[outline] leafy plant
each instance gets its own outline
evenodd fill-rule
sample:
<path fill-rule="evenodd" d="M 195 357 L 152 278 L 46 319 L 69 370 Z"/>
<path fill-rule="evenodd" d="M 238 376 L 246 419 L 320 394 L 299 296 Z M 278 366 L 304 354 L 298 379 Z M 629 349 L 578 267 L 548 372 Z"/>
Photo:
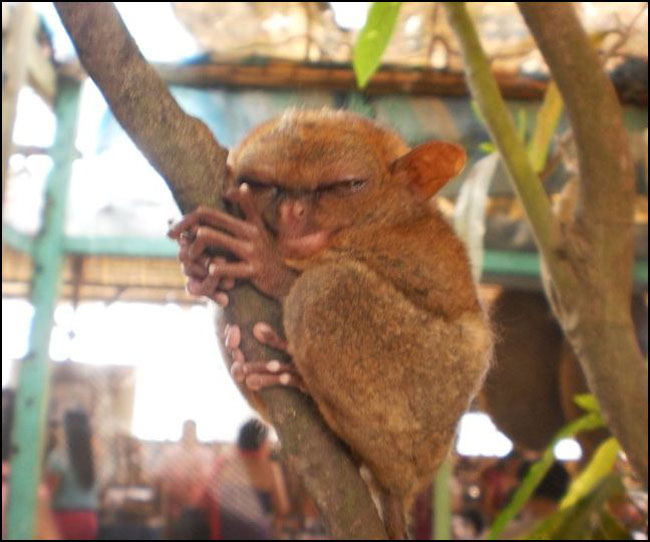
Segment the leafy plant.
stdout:
<path fill-rule="evenodd" d="M 528 473 L 513 496 L 509 504 L 503 509 L 494 522 L 487 536 L 487 540 L 496 540 L 513 518 L 514 519 L 524 506 L 553 464 L 555 460 L 553 450 L 558 441 L 563 439 L 573 437 L 582 431 L 588 431 L 605 426 L 603 420 L 599 412 L 592 411 L 566 425 L 555 436 L 544 452 L 540 460 L 533 464 Z"/>
<path fill-rule="evenodd" d="M 370 78 L 378 68 L 382 57 L 392 35 L 402 2 L 374 2 L 369 11 L 367 21 L 358 38 L 353 55 L 353 66 L 359 88 L 364 88 Z"/>
<path fill-rule="evenodd" d="M 612 472 L 621 449 L 617 440 L 612 437 L 601 443 L 589 463 L 573 481 L 560 503 L 558 510 L 539 523 L 525 538 L 530 539 L 568 540 L 583 539 L 630 539 L 631 535 L 607 510 L 606 503 L 611 500 L 623 496 L 625 492 L 620 475 Z M 591 393 L 575 396 L 574 401 L 587 412 L 584 416 L 568 424 L 559 431 L 545 451 L 541 459 L 533 465 L 508 505 L 497 517 L 487 537 L 490 541 L 497 539 L 511 521 L 521 510 L 553 464 L 553 448 L 559 440 L 576 435 L 580 432 L 595 429 L 605 425 L 596 399 Z"/>
<path fill-rule="evenodd" d="M 580 500 L 590 493 L 613 468 L 620 450 L 620 446 L 616 439 L 612 437 L 601 444 L 588 465 L 572 483 L 567 493 L 560 503 L 560 509 L 563 510 L 572 507 Z"/>
<path fill-rule="evenodd" d="M 587 540 L 592 539 L 625 540 L 633 538 L 626 528 L 611 515 L 606 507 L 606 503 L 623 495 L 625 490 L 618 474 L 609 474 L 599 480 L 597 484 L 591 490 L 572 505 L 561 509 L 547 517 L 530 532 L 525 538 L 531 540 Z"/>

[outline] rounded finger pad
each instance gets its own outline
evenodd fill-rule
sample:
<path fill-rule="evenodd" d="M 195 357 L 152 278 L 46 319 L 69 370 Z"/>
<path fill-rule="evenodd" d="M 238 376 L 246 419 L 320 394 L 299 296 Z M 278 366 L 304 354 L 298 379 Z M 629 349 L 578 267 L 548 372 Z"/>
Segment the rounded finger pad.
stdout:
<path fill-rule="evenodd" d="M 235 349 L 239 347 L 241 340 L 241 331 L 238 325 L 233 325 L 228 327 L 228 330 L 225 339 L 226 347 L 230 349 Z"/>

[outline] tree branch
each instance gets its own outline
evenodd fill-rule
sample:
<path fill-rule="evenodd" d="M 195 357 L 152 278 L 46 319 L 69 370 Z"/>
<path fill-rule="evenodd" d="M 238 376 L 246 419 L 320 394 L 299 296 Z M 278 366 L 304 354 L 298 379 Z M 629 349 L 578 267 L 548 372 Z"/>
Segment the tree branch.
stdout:
<path fill-rule="evenodd" d="M 474 27 L 463 3 L 449 3 L 444 5 L 463 52 L 467 79 L 504 161 L 524 207 L 550 280 L 545 286 L 553 308 L 582 365 L 590 387 L 597 397 L 607 422 L 625 450 L 633 466 L 647 487 L 648 420 L 647 415 L 647 376 L 635 336 L 630 311 L 633 248 L 632 229 L 634 187 L 626 134 L 616 96 L 572 8 L 564 3 L 521 3 L 520 8 L 555 78 L 564 100 L 579 150 L 580 188 L 574 223 L 561 226 L 552 216 L 548 199 L 530 165 L 523 144 L 516 137 L 513 123 L 500 96 Z"/>
<path fill-rule="evenodd" d="M 227 150 L 219 145 L 209 130 L 201 121 L 183 113 L 152 67 L 145 61 L 111 3 L 56 2 L 55 6 L 76 48 L 83 66 L 100 89 L 117 119 L 155 169 L 163 176 L 183 213 L 201 204 L 222 207 L 221 198 L 222 181 L 225 177 Z M 297 391 L 277 388 L 264 391 L 261 395 L 282 442 L 287 459 L 296 469 L 314 498 L 328 526 L 332 537 L 345 539 L 386 538 L 386 533 L 357 467 L 342 444 L 327 428 L 310 399 Z M 270 359 L 271 352 L 257 342 L 251 335 L 252 323 L 266 321 L 275 326 L 281 326 L 281 306 L 262 296 L 251 287 L 245 285 L 230 292 L 231 303 L 225 312 L 225 319 L 242 326 L 244 354 L 250 359 Z"/>
<path fill-rule="evenodd" d="M 519 138 L 512 118 L 500 93 L 498 86 L 492 73 L 490 63 L 480 43 L 478 35 L 464 3 L 452 2 L 444 5 L 451 26 L 461 47 L 468 86 L 479 107 L 491 136 L 497 147 L 508 172 L 512 183 L 525 211 L 538 247 L 554 280 L 570 287 L 574 286 L 565 264 L 560 259 L 555 250 L 560 240 L 560 235 L 551 210 L 550 202 L 538 177 L 528 159 L 524 143 Z"/>
<path fill-rule="evenodd" d="M 566 3 L 547 3 L 520 3 L 519 8 L 547 63 L 562 95 L 573 132 L 578 153 L 580 177 L 576 221 L 589 230 L 588 237 L 600 236 L 595 230 L 604 229 L 601 241 L 607 242 L 606 250 L 601 251 L 600 258 L 604 265 L 611 256 L 612 243 L 619 247 L 611 272 L 618 277 L 607 282 L 615 287 L 600 295 L 615 295 L 619 300 L 615 303 L 629 308 L 632 279 L 632 274 L 624 271 L 633 259 L 633 222 L 635 186 L 627 132 L 623 124 L 622 113 L 615 91 L 572 7 Z"/>
<path fill-rule="evenodd" d="M 630 309 L 634 252 L 633 225 L 635 189 L 634 174 L 628 139 L 616 93 L 572 6 L 567 3 L 536 3 L 520 2 L 519 8 L 551 71 L 564 100 L 578 151 L 580 181 L 574 222 L 568 230 L 569 259 L 581 283 L 580 294 L 568 304 L 560 297 L 556 311 L 571 343 L 579 357 L 590 387 L 597 396 L 610 427 L 622 445 L 635 469 L 647 486 L 648 445 L 647 374 L 635 336 Z"/>

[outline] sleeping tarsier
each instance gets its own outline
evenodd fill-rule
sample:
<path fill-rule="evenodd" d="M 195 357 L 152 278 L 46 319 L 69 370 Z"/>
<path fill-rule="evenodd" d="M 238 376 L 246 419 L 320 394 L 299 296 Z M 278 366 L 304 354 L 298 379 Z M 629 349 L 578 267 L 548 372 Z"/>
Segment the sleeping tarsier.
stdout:
<path fill-rule="evenodd" d="M 282 302 L 284 329 L 275 331 L 263 322 L 255 326 L 254 335 L 259 341 L 287 351 L 294 362 L 245 361 L 239 349 L 240 330 L 232 325 L 225 342 L 235 356 L 231 370 L 236 380 L 255 390 L 272 385 L 295 385 L 312 396 L 329 427 L 344 441 L 372 474 L 375 489 L 379 488 L 383 519 L 391 539 L 406 536 L 405 514 L 417 492 L 429 483 L 450 448 L 458 421 L 481 384 L 491 356 L 491 334 L 478 298 L 464 247 L 429 199 L 451 178 L 458 174 L 465 164 L 465 152 L 455 144 L 431 141 L 410 149 L 399 136 L 376 123 L 347 111 L 291 111 L 258 127 L 229 155 L 225 197 L 240 207 L 243 220 L 213 209 L 199 208 L 170 229 L 170 236 L 180 241 L 180 257 L 190 293 L 209 296 L 221 304 L 228 303 L 227 290 L 238 280 L 248 280 L 264 294 Z M 212 257 L 216 249 L 233 254 L 233 258 Z"/>

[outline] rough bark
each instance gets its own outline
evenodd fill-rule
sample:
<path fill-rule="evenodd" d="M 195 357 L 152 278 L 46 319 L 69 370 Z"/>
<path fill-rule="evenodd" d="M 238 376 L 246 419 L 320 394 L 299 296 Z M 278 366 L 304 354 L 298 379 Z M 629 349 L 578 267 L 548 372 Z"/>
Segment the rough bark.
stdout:
<path fill-rule="evenodd" d="M 55 6 L 74 43 L 83 66 L 102 92 L 115 116 L 153 166 L 164 178 L 182 211 L 187 212 L 200 204 L 221 207 L 221 183 L 226 171 L 227 150 L 220 145 L 206 126 L 200 120 L 183 113 L 155 71 L 144 59 L 111 3 L 87 3 L 57 2 Z M 294 390 L 276 388 L 267 390 L 261 394 L 271 419 L 280 437 L 287 460 L 298 472 L 318 505 L 332 537 L 346 539 L 385 539 L 386 534 L 366 487 L 345 447 L 326 427 L 311 400 L 306 396 Z M 232 291 L 230 304 L 224 313 L 225 321 L 238 323 L 243 329 L 243 350 L 248 359 L 266 359 L 271 353 L 255 341 L 250 332 L 253 322 L 266 321 L 281 327 L 281 312 L 278 304 L 262 296 L 250 286 L 241 286 Z M 228 413 L 216 412 L 217 417 Z"/>
<path fill-rule="evenodd" d="M 489 126 L 491 134 L 505 161 L 534 233 L 549 279 L 545 284 L 548 296 L 565 333 L 580 360 L 590 387 L 598 399 L 607 423 L 623 447 L 638 475 L 647 487 L 648 421 L 647 373 L 635 336 L 629 307 L 632 281 L 634 180 L 626 133 L 616 95 L 572 7 L 565 3 L 520 3 L 520 8 L 557 83 L 564 100 L 579 152 L 580 186 L 575 213 L 569 223 L 561 223 L 551 215 L 549 202 L 527 160 L 523 145 L 517 142 L 512 122 L 498 93 L 475 30 L 463 4 L 451 3 L 445 6 L 464 55 L 468 82 Z"/>

